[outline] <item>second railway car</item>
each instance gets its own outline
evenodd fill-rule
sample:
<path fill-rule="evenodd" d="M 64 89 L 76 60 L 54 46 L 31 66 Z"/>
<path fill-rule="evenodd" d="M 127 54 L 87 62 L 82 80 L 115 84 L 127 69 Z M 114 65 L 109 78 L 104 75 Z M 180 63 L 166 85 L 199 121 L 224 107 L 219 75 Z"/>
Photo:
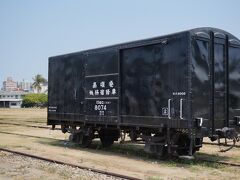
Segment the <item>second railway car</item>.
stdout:
<path fill-rule="evenodd" d="M 93 138 L 100 138 L 103 146 L 109 146 L 119 139 L 121 132 L 128 133 L 133 140 L 139 137 L 145 142 L 145 150 L 160 155 L 172 154 L 185 155 L 191 155 L 202 147 L 202 137 L 209 137 L 212 141 L 225 138 L 237 141 L 240 123 L 240 40 L 226 31 L 214 28 L 198 28 L 169 35 L 142 40 L 73 53 L 49 58 L 49 75 L 48 80 L 49 86 L 48 93 L 49 97 L 48 116 L 48 125 L 61 125 L 62 131 L 71 133 L 71 139 L 85 147 L 89 146 Z"/>

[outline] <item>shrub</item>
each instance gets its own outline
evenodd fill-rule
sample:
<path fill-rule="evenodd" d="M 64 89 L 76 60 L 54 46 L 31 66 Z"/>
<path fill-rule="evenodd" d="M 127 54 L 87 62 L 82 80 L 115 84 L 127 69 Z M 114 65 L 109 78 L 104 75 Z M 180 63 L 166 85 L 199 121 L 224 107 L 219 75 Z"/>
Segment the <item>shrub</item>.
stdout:
<path fill-rule="evenodd" d="M 32 94 L 28 94 L 24 96 L 22 104 L 22 107 L 46 107 L 47 105 L 48 99 L 46 94 L 36 94 L 30 93 Z"/>

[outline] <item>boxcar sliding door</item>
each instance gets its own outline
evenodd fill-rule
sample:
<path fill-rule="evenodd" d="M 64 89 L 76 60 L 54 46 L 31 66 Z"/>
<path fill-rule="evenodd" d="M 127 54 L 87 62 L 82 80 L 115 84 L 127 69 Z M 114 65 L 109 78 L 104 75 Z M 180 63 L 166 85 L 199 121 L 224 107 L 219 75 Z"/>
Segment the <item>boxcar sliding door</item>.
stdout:
<path fill-rule="evenodd" d="M 121 90 L 122 100 L 121 107 L 122 119 L 124 124 L 147 125 L 177 127 L 182 127 L 187 126 L 187 114 L 188 72 L 188 60 L 187 56 L 188 44 L 188 35 L 186 32 L 185 34 L 181 34 L 161 40 L 157 43 L 139 46 L 121 50 L 121 65 L 122 73 L 121 80 L 122 92 Z"/>

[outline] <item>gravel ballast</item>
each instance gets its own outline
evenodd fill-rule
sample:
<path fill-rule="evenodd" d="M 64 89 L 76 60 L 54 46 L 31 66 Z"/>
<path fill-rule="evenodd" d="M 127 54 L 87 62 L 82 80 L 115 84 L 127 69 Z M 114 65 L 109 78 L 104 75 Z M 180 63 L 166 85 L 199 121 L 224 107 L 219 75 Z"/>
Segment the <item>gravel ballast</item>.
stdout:
<path fill-rule="evenodd" d="M 94 172 L 93 172 L 89 170 L 85 170 L 68 166 L 66 165 L 61 165 L 54 163 L 47 162 L 45 161 L 19 155 L 11 154 L 13 153 L 1 152 L 0 150 L 0 179 L 92 179 L 107 180 L 111 180 L 120 179 L 114 177 Z"/>

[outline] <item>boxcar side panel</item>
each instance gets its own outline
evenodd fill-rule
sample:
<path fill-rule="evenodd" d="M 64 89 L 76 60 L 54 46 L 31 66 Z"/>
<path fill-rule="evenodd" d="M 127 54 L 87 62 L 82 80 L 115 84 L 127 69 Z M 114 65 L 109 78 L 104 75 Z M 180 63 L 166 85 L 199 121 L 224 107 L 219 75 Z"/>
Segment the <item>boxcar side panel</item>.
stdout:
<path fill-rule="evenodd" d="M 48 118 L 59 122 L 64 121 L 72 121 L 83 120 L 84 100 L 84 65 L 80 54 L 76 54 L 74 55 L 69 55 L 54 57 L 49 60 L 49 97 Z"/>
<path fill-rule="evenodd" d="M 161 43 L 122 50 L 121 53 L 121 66 L 122 72 L 121 76 L 122 82 L 122 98 L 121 108 L 122 124 L 146 125 L 163 126 L 167 125 L 170 127 L 178 127 L 181 123 L 181 128 L 187 125 L 186 115 L 187 109 L 188 78 L 188 33 L 183 33 L 169 38 Z"/>

